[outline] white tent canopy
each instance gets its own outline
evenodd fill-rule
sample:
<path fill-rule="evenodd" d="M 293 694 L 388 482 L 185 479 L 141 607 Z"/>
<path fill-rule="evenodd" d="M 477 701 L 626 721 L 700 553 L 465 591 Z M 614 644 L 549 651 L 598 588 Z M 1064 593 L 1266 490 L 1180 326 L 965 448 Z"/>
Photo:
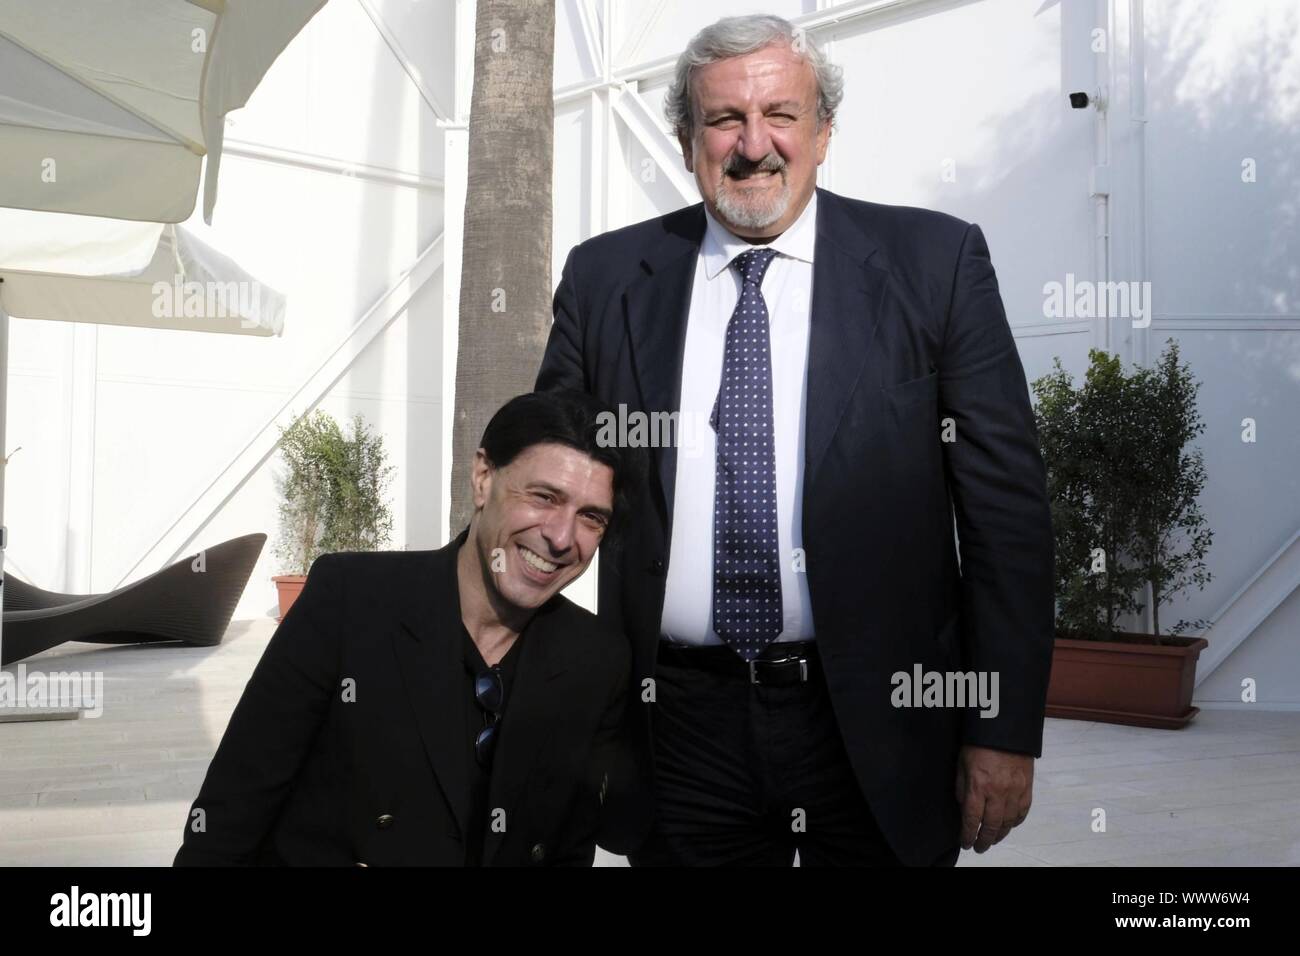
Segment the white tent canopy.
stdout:
<path fill-rule="evenodd" d="M 11 317 L 268 336 L 282 333 L 285 296 L 258 281 L 232 260 L 195 237 L 183 227 L 0 209 L 0 302 Z"/>
<path fill-rule="evenodd" d="M 154 222 L 183 222 L 195 206 L 201 157 L 207 156 L 203 219 L 211 223 L 226 112 L 243 106 L 277 56 L 326 0 L 0 0 L 0 157 L 0 206 Z"/>

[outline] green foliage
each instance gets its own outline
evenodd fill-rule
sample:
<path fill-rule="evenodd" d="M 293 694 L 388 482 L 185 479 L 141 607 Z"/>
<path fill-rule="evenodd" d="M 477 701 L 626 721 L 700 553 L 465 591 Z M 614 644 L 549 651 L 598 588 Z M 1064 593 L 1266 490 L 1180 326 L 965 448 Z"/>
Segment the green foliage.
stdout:
<path fill-rule="evenodd" d="M 393 468 L 387 465 L 382 436 L 369 432 L 359 414 L 353 418 L 351 435 L 345 437 L 332 416 L 320 409 L 298 419 L 287 429 L 282 429 L 279 444 L 288 472 L 279 479 L 281 536 L 275 551 L 292 573 L 306 574 L 315 559 L 324 552 L 377 550 L 387 543 L 393 522 L 383 494 Z"/>
<path fill-rule="evenodd" d="M 1150 368 L 1136 366 L 1127 376 L 1118 357 L 1093 349 L 1084 383 L 1079 389 L 1057 359 L 1053 371 L 1032 383 L 1040 444 L 1046 463 L 1056 546 L 1058 627 L 1079 637 L 1104 640 L 1116 632 L 1120 615 L 1141 613 L 1151 601 L 1157 638 L 1161 635 L 1158 609 L 1194 584 L 1200 590 L 1212 578 L 1203 560 L 1213 540 L 1197 501 L 1206 479 L 1201 452 L 1187 445 L 1205 429 L 1195 405 L 1199 386 L 1185 363 L 1180 365 L 1177 344 L 1170 340 L 1158 363 Z M 1177 635 L 1190 627 L 1205 628 L 1206 621 L 1179 621 L 1168 633 Z"/>

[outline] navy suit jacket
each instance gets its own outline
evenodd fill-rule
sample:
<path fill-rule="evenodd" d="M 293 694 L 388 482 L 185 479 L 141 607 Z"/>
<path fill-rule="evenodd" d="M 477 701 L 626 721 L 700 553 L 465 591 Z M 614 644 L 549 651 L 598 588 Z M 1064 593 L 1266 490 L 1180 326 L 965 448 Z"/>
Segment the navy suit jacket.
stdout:
<path fill-rule="evenodd" d="M 802 517 L 804 555 L 815 630 L 833 706 L 856 776 L 896 854 L 906 863 L 929 863 L 957 845 L 959 825 L 954 779 L 958 748 L 963 742 L 1039 756 L 1053 640 L 1053 545 L 1045 478 L 1022 364 L 1007 321 L 987 245 L 979 227 L 938 212 L 858 201 L 819 189 L 808 367 Z M 634 412 L 677 411 L 684 338 L 698 252 L 706 228 L 700 204 L 592 238 L 570 252 L 554 299 L 554 320 L 536 388 L 575 387 Z M 633 676 L 638 682 L 653 676 L 671 533 L 676 455 L 672 447 L 651 449 L 650 503 L 637 514 L 617 560 L 601 559 L 598 612 L 627 633 L 633 645 Z M 918 666 L 924 670 L 998 672 L 997 717 L 980 717 L 978 709 L 895 707 L 893 675 Z M 631 708 L 647 769 L 652 745 L 649 702 Z"/>

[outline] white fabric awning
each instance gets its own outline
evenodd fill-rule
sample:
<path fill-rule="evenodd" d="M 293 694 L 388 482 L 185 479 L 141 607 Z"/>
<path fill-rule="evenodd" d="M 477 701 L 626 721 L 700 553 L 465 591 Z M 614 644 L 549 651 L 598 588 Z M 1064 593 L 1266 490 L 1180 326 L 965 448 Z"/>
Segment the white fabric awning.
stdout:
<path fill-rule="evenodd" d="M 286 297 L 252 277 L 234 261 L 196 238 L 185 227 L 16 210 L 0 210 L 0 296 L 7 312 L 14 317 L 127 326 L 268 336 L 282 333 Z"/>
<path fill-rule="evenodd" d="M 203 220 L 211 223 L 226 113 L 243 106 L 272 63 L 326 0 L 0 0 L 0 202 L 0 206 L 161 223 L 185 222 L 194 209 L 202 157 L 207 156 Z"/>

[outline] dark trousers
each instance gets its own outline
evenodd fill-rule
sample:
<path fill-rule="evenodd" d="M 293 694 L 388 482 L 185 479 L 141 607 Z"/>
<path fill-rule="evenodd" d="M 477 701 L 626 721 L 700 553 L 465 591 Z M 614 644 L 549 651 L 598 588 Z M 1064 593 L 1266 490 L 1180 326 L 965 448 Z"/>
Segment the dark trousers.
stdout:
<path fill-rule="evenodd" d="M 879 829 L 849 763 L 814 646 L 810 644 L 808 681 L 778 686 L 756 684 L 725 666 L 740 660 L 729 647 L 683 648 L 662 644 L 656 669 L 656 702 L 653 706 L 656 822 L 648 842 L 628 859 L 633 866 L 690 865 L 791 866 L 797 850 L 801 866 L 836 865 L 901 866 Z M 952 865 L 959 853 L 956 847 L 935 865 Z"/>

